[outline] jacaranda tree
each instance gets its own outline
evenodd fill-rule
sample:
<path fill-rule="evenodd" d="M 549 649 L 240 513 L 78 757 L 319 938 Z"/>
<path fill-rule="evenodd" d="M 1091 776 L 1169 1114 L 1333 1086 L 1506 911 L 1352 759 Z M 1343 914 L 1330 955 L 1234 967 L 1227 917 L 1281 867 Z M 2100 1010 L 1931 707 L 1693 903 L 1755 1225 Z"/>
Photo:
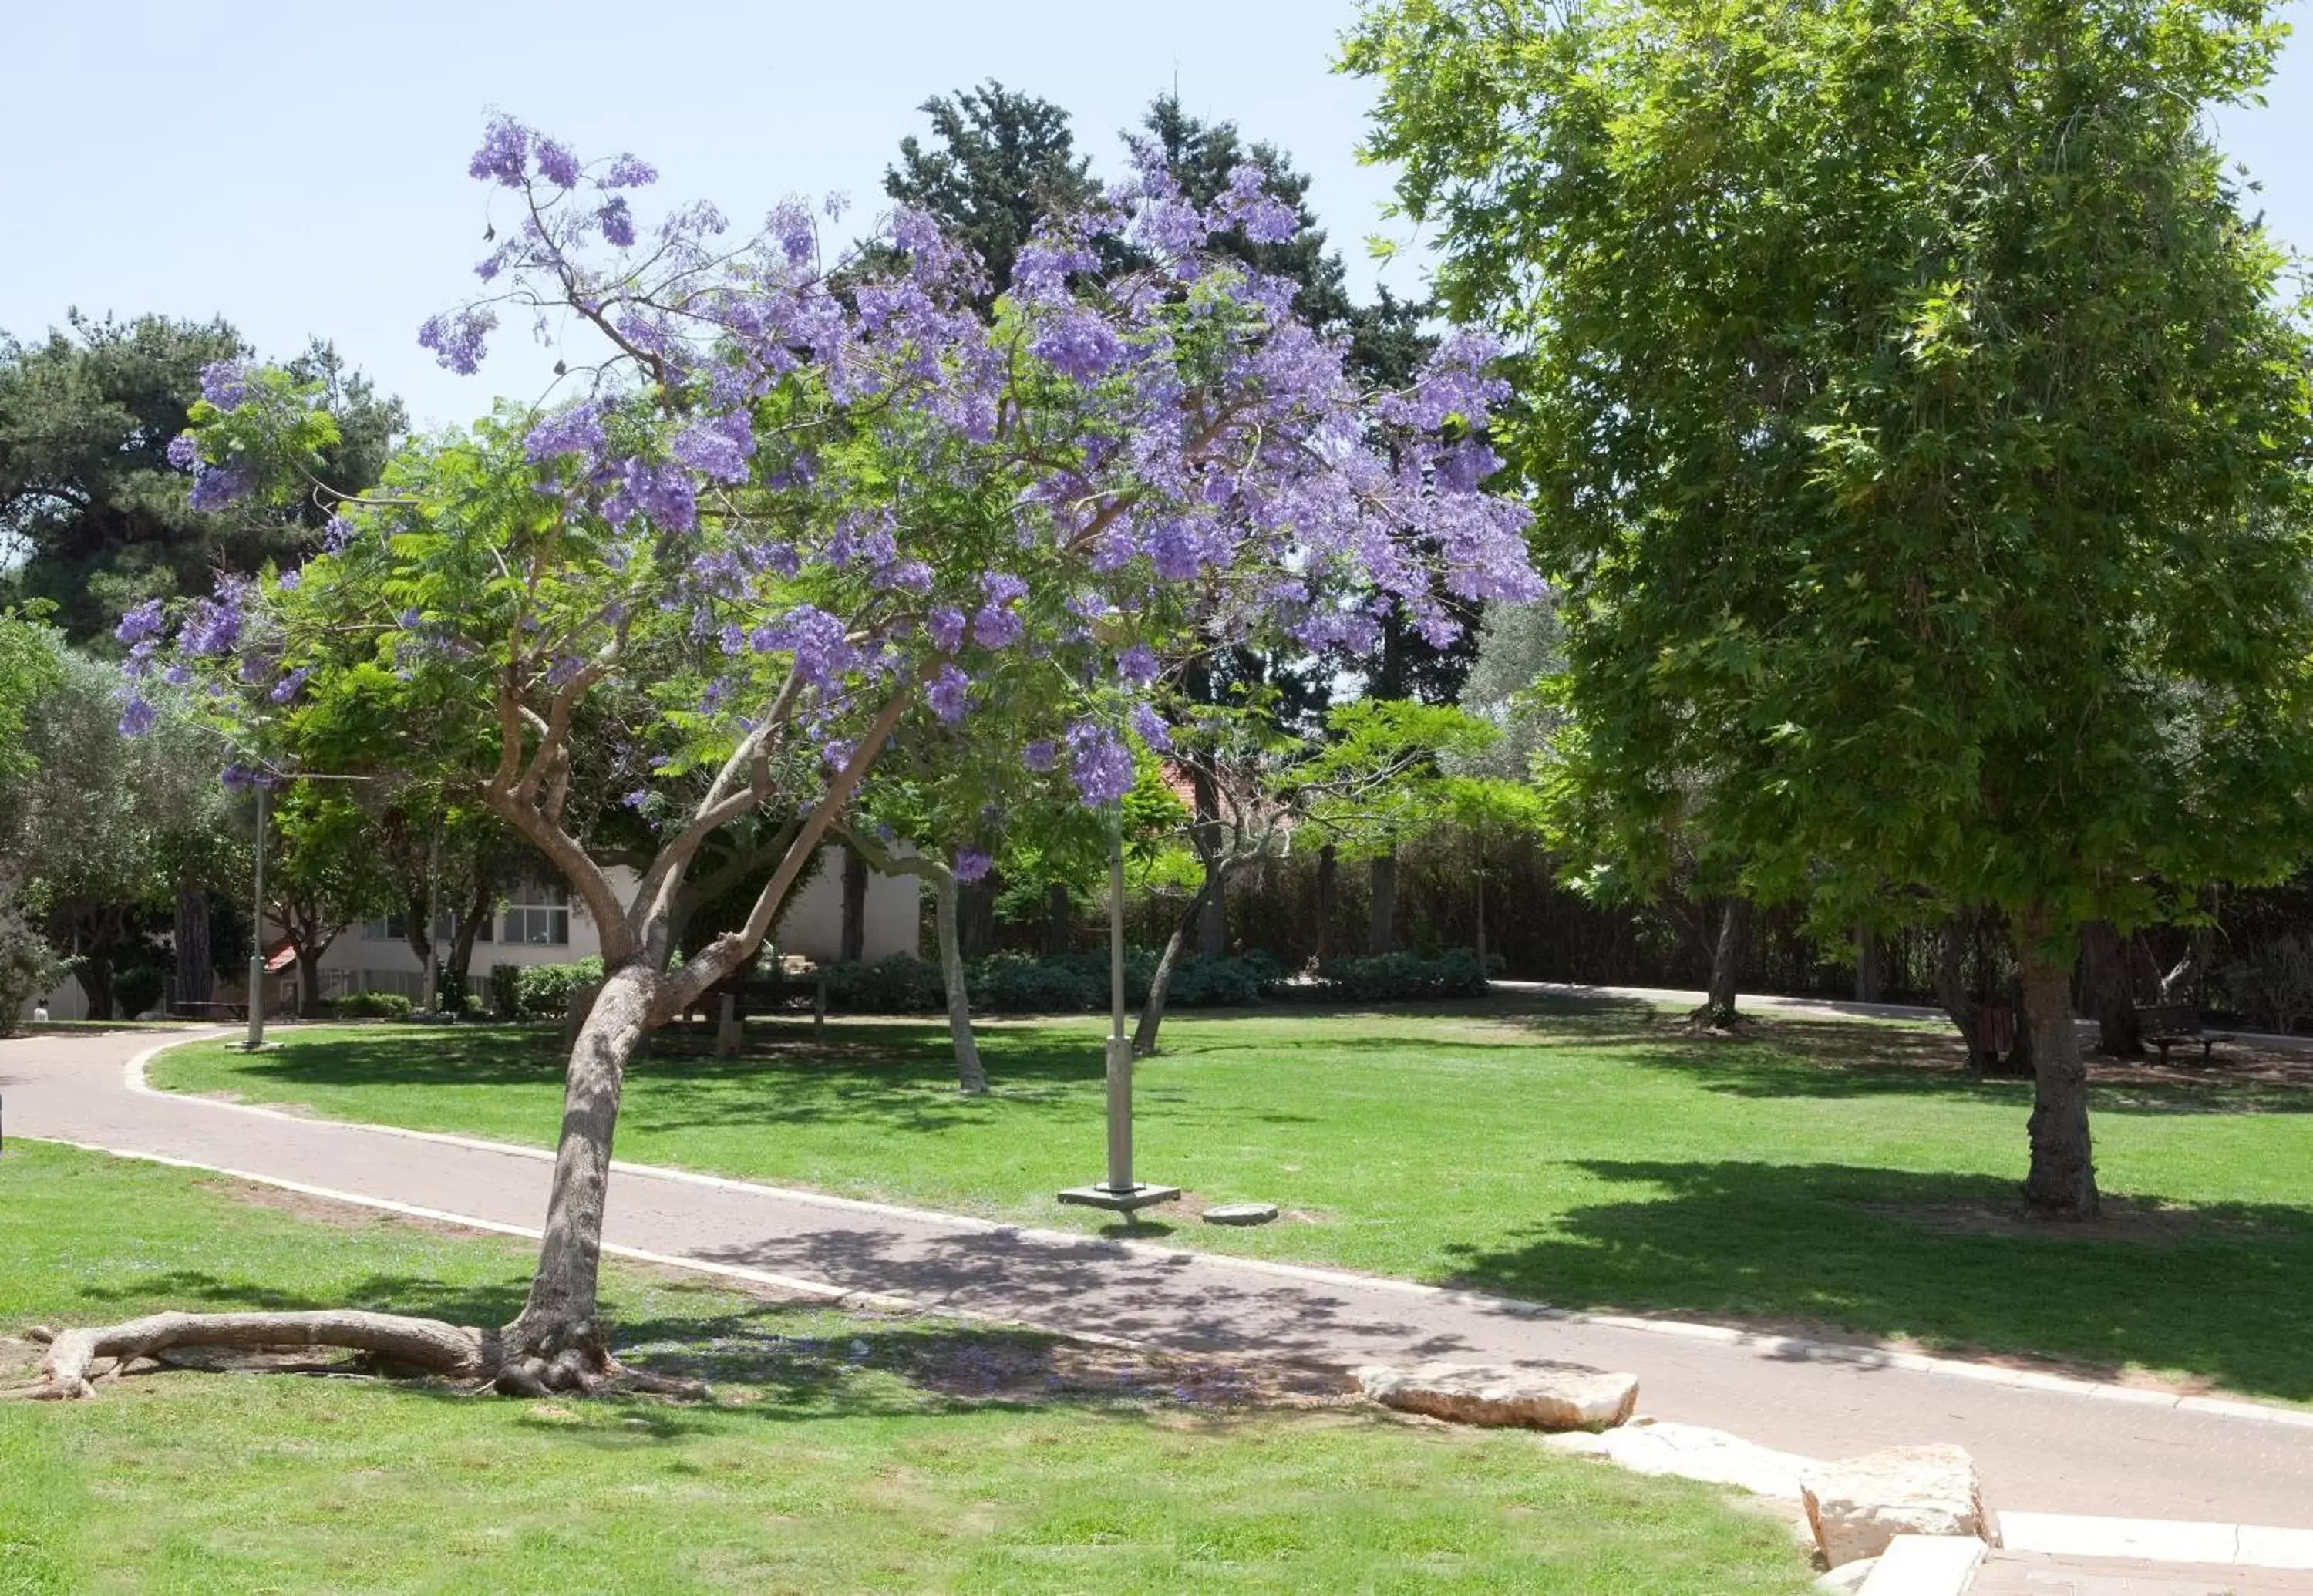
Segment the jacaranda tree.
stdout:
<path fill-rule="evenodd" d="M 1454 339 L 1405 390 L 1368 396 L 1344 375 L 1344 353 L 1289 314 L 1290 289 L 1204 249 L 1216 229 L 1282 240 L 1294 222 L 1249 165 L 1209 207 L 1192 206 L 1153 154 L 1095 208 L 1051 223 L 1021 250 L 991 319 L 974 309 L 981 268 L 919 215 L 900 212 L 869 249 L 833 260 L 810 209 L 783 204 L 759 235 L 734 242 L 719 211 L 692 204 L 646 225 L 635 197 L 655 174 L 632 156 L 586 164 L 555 139 L 497 120 L 471 167 L 500 198 L 483 297 L 428 321 L 420 338 L 453 370 L 473 372 L 503 317 L 589 345 L 564 357 L 576 392 L 545 411 L 502 406 L 488 422 L 407 452 L 372 499 L 348 505 L 307 563 L 170 611 L 140 609 L 123 629 L 155 690 L 126 707 L 131 727 L 156 715 L 168 692 L 230 725 L 259 762 L 277 727 L 365 699 L 381 704 L 374 759 L 436 758 L 562 872 L 601 931 L 606 979 L 572 1051 L 546 1237 L 526 1307 L 499 1333 L 380 1320 L 400 1356 L 428 1336 L 435 1362 L 513 1389 L 592 1389 L 620 1375 L 596 1314 L 603 1201 L 624 1067 L 645 1036 L 752 958 L 813 854 L 887 747 L 965 723 L 1086 806 L 1116 804 L 1135 779 L 1127 728 L 1152 729 L 1140 663 L 1197 637 L 1283 636 L 1312 650 L 1369 638 L 1385 610 L 1443 631 L 1449 600 L 1535 597 L 1521 508 L 1481 489 L 1493 460 L 1471 436 L 1502 394 L 1484 341 Z M 327 418 L 281 375 L 218 367 L 182 453 L 200 483 L 259 491 L 325 441 Z M 715 838 L 742 826 L 776 842 L 776 861 L 743 922 L 681 957 L 670 930 L 687 873 Z M 87 1359 L 120 1331 L 62 1336 L 48 1365 L 57 1391 L 83 1390 Z M 1105 275 L 1100 242 L 1117 234 L 1144 268 Z M 630 896 L 614 886 L 613 856 L 641 866 Z M 610 701 L 624 722 L 576 735 Z M 627 784 L 630 810 L 585 798 Z"/>

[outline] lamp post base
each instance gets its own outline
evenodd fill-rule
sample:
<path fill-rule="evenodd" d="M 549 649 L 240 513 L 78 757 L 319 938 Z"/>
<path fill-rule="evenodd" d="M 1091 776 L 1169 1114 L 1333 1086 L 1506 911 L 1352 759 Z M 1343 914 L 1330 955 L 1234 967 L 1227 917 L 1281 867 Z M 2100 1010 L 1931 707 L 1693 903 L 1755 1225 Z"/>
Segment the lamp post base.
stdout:
<path fill-rule="evenodd" d="M 1117 1212 L 1130 1212 L 1176 1200 L 1181 1196 L 1181 1189 L 1142 1183 L 1121 1189 L 1099 1184 L 1068 1189 L 1058 1194 L 1058 1201 L 1063 1204 L 1086 1206 Z"/>

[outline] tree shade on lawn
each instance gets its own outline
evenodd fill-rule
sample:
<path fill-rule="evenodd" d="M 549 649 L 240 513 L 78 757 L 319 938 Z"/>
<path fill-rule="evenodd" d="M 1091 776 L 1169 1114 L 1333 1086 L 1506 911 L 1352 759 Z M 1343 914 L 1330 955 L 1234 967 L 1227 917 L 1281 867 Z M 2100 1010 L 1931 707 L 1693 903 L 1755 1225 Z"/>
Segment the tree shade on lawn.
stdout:
<path fill-rule="evenodd" d="M 1903 1339 L 1934 1349 L 2044 1359 L 2100 1378 L 2145 1371 L 2191 1384 L 2313 1403 L 2300 1323 L 2313 1265 L 2313 1088 L 2238 1081 L 2132 1080 L 2093 1087 L 2112 1210 L 2093 1226 L 2029 1223 L 2014 1195 L 2025 1160 L 2010 1134 L 2029 1084 L 1968 1079 L 1957 1041 L 1930 1027 L 1759 1019 L 1754 1043 L 1702 1041 L 1643 1010 L 1508 1009 L 1499 1003 L 1341 1015 L 1181 1016 L 1136 1084 L 1136 1142 L 1195 1202 L 1270 1200 L 1288 1210 L 1283 1222 L 1247 1232 L 1184 1222 L 1171 1243 L 1476 1287 L 1565 1307 L 1668 1313 Z M 993 1095 L 959 1102 L 943 1027 L 933 1022 L 754 1026 L 744 1058 L 713 1060 L 706 1038 L 663 1034 L 635 1070 L 620 1150 L 634 1160 L 1049 1227 L 1098 1226 L 1050 1200 L 1098 1151 L 1103 1112 L 1098 1019 L 981 1024 Z M 325 1115 L 547 1146 L 555 1135 L 559 1063 L 550 1032 L 495 1030 L 420 1035 L 380 1028 L 286 1035 L 280 1052 L 250 1058 L 215 1045 L 172 1050 L 154 1063 L 163 1087 L 303 1105 Z"/>
<path fill-rule="evenodd" d="M 611 1373 L 594 1302 L 605 1187 L 625 1065 L 645 1037 L 753 957 L 821 843 L 892 741 L 968 720 L 986 750 L 1057 745 L 1047 789 L 1093 807 L 1116 802 L 1133 780 L 1130 736 L 1162 733 L 1118 661 L 1135 648 L 1165 655 L 1212 635 L 1277 635 L 1311 650 L 1355 641 L 1390 607 L 1445 635 L 1448 600 L 1534 597 L 1521 508 L 1482 490 L 1498 461 L 1473 436 L 1502 393 L 1485 339 L 1453 339 L 1403 392 L 1359 393 L 1343 355 L 1289 313 L 1290 290 L 1204 248 L 1219 230 L 1283 242 L 1297 220 L 1250 164 L 1209 205 L 1191 204 L 1153 148 L 1097 208 L 1053 222 L 1018 253 L 992 324 L 980 311 L 981 268 L 920 213 L 901 211 L 866 255 L 828 261 L 814 212 L 787 204 L 735 250 L 712 206 L 679 207 L 646 228 L 633 196 L 656 174 L 631 155 L 585 164 L 558 141 L 499 119 L 469 169 L 507 198 L 480 274 L 488 296 L 428 321 L 419 338 L 452 369 L 475 371 L 502 312 L 541 313 L 598 341 L 576 364 L 584 394 L 549 412 L 508 406 L 470 435 L 426 440 L 390 468 L 381 494 L 347 507 L 307 564 L 178 608 L 134 610 L 119 630 L 138 668 L 195 675 L 215 693 L 190 701 L 269 761 L 308 719 L 371 728 L 376 764 L 467 787 L 565 875 L 602 935 L 605 978 L 572 1048 L 552 1201 L 531 1301 L 506 1332 L 510 1384 L 584 1388 Z M 208 369 L 185 451 L 198 502 L 301 492 L 332 428 L 286 375 L 222 363 Z M 675 936 L 686 877 L 712 843 L 737 833 L 762 855 L 768 876 L 740 923 L 682 955 Z M 1132 245 L 1134 270 L 1102 269 L 1108 239 Z M 639 867 L 630 901 L 612 890 L 612 860 Z"/>
<path fill-rule="evenodd" d="M 1763 903 L 1814 895 L 1827 927 L 1994 905 L 2015 934 L 2036 1074 L 2026 1195 L 2045 1213 L 2093 1216 L 2099 1196 L 2067 987 L 2083 923 L 2139 924 L 2202 882 L 2277 880 L 2301 860 L 2313 829 L 2313 734 L 2304 661 L 2313 653 L 2313 425 L 2305 331 L 2282 304 L 2282 260 L 2210 138 L 2210 109 L 2246 100 L 2268 76 L 2284 30 L 2256 0 L 2016 5 L 1988 0 L 1754 6 L 1742 0 L 1397 0 L 1363 13 L 1348 59 L 1381 90 L 1374 153 L 1403 163 L 1403 201 L 1438 229 L 1444 302 L 1523 347 L 1510 453 L 1538 489 L 1537 546 L 1545 569 L 1564 576 L 1569 688 L 1579 731 L 1560 744 L 1565 782 L 1605 854 L 1654 869 L 1682 824 L 1743 866 L 1742 889 Z"/>
<path fill-rule="evenodd" d="M 1526 1435 L 1421 1428 L 1349 1410 L 1295 1414 L 1236 1405 L 1225 1381 L 1043 1384 L 1069 1367 L 1043 1339 L 776 1305 L 613 1266 L 604 1289 L 638 1361 L 713 1377 L 720 1400 L 702 1406 L 471 1402 L 436 1389 L 178 1371 L 133 1377 L 93 1405 L 0 1405 L 0 1588 L 22 1596 L 101 1589 L 561 1592 L 576 1588 L 661 1592 L 931 1589 L 1278 1592 L 1383 1589 L 1802 1593 L 1810 1574 L 1781 1523 L 1714 1503 L 1708 1491 L 1552 1455 Z M 388 1303 L 487 1322 L 512 1312 L 524 1293 L 524 1250 L 330 1208 L 326 1226 L 192 1173 L 17 1142 L 0 1169 L 0 1338 L 55 1312 L 104 1318 L 196 1301 L 215 1308 Z"/>

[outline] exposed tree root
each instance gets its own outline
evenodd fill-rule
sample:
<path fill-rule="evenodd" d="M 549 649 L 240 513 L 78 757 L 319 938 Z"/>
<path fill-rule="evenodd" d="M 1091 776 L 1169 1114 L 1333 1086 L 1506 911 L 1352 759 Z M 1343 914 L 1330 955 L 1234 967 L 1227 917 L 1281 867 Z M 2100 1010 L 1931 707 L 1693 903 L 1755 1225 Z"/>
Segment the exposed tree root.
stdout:
<path fill-rule="evenodd" d="M 430 1319 L 352 1310 L 221 1314 L 162 1313 L 108 1327 L 57 1331 L 35 1326 L 29 1337 L 49 1346 L 39 1380 L 0 1392 L 14 1399 L 74 1400 L 93 1398 L 98 1384 L 119 1378 L 132 1364 L 173 1349 L 198 1347 L 265 1349 L 324 1346 L 365 1353 L 388 1367 L 515 1395 L 646 1393 L 698 1398 L 708 1394 L 702 1383 L 628 1370 L 600 1345 L 566 1348 L 550 1357 L 508 1354 L 498 1332 Z"/>

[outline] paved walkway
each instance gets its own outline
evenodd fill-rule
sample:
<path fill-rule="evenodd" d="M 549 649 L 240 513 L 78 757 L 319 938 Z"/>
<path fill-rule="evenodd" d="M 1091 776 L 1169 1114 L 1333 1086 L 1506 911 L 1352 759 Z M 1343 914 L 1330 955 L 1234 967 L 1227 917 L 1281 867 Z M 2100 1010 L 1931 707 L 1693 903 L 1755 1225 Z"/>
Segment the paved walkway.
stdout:
<path fill-rule="evenodd" d="M 1997 1508 L 2313 1528 L 2313 1415 L 2131 1392 L 1913 1358 L 1883 1358 L 1724 1330 L 1596 1318 L 1389 1281 L 1024 1229 L 620 1164 L 611 1189 L 608 1242 L 628 1253 L 805 1280 L 847 1291 L 902 1294 L 928 1308 L 981 1313 L 1195 1349 L 1279 1350 L 1351 1362 L 1426 1358 L 1570 1362 L 1637 1372 L 1644 1412 L 1725 1430 L 1781 1451 L 1831 1459 L 1896 1444 L 1954 1441 L 1973 1453 Z M 130 1089 L 122 1066 L 154 1038 L 119 1033 L 0 1041 L 0 1089 L 8 1132 L 158 1158 L 532 1235 L 543 1218 L 550 1165 L 541 1151 L 303 1118 L 266 1109 Z"/>

